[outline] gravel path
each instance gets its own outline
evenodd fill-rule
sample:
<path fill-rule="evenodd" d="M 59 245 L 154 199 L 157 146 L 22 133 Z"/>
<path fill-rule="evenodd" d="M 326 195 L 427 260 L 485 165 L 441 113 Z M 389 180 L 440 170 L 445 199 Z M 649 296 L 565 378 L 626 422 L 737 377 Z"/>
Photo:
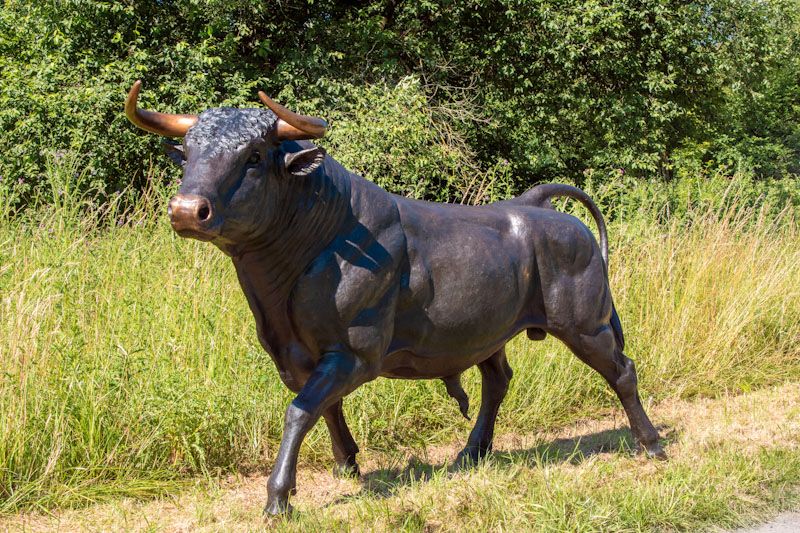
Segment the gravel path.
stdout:
<path fill-rule="evenodd" d="M 787 512 L 779 515 L 773 520 L 767 523 L 751 528 L 737 530 L 733 533 L 796 533 L 800 532 L 800 512 Z"/>

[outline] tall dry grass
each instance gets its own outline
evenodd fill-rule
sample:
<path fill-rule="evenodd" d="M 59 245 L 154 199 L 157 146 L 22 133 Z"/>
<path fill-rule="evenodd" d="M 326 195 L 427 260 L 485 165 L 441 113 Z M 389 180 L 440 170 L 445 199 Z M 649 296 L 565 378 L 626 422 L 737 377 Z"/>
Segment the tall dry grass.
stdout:
<path fill-rule="evenodd" d="M 702 213 L 689 224 L 674 220 L 661 232 L 655 231 L 644 240 L 629 235 L 616 252 L 620 259 L 613 271 L 612 281 L 627 329 L 628 351 L 646 366 L 645 387 L 660 395 L 714 394 L 722 390 L 745 390 L 778 380 L 796 378 L 800 357 L 800 241 L 794 213 L 786 209 L 774 218 L 766 218 L 763 210 L 748 208 L 738 210 L 733 208 L 721 214 L 712 212 Z"/>

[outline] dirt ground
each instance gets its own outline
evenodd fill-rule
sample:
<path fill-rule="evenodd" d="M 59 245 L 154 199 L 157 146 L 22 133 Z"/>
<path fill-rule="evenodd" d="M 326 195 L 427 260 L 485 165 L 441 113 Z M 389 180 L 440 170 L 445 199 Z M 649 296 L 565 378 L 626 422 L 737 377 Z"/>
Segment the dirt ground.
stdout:
<path fill-rule="evenodd" d="M 214 483 L 202 480 L 178 495 L 146 501 L 127 499 L 49 514 L 25 513 L 0 518 L 0 530 L 51 531 L 222 531 L 259 529 L 263 527 L 261 511 L 266 495 L 266 476 L 232 476 Z M 797 447 L 800 433 L 800 382 L 766 389 L 743 395 L 688 401 L 669 401 L 647 407 L 654 417 L 682 435 L 680 439 L 670 446 L 670 455 L 686 453 L 723 441 L 736 444 L 740 449 L 759 449 L 767 443 L 771 446 Z M 423 458 L 406 453 L 398 465 L 397 458 L 367 450 L 361 454 L 362 479 L 358 480 L 336 480 L 327 468 L 302 465 L 298 472 L 298 492 L 291 502 L 299 510 L 325 507 L 345 517 L 356 496 L 366 492 L 373 494 L 380 491 L 388 475 L 400 476 L 419 471 L 419 463 L 441 464 L 452 460 L 460 448 L 460 442 L 428 449 Z M 569 453 L 576 452 L 597 456 L 618 453 L 620 436 L 627 433 L 627 421 L 620 410 L 604 418 L 579 422 L 554 433 L 502 434 L 502 427 L 495 443 L 495 451 L 521 450 L 544 443 Z M 800 514 L 783 514 L 771 525 L 740 531 L 750 533 L 780 533 L 800 531 Z"/>

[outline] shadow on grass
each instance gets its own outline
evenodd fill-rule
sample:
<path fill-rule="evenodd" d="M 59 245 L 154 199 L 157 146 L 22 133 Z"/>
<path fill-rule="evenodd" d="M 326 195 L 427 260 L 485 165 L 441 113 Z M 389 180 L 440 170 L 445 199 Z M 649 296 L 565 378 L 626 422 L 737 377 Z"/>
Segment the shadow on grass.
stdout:
<path fill-rule="evenodd" d="M 555 464 L 569 463 L 576 465 L 597 454 L 606 453 L 633 455 L 636 449 L 636 445 L 629 428 L 619 428 L 592 433 L 571 438 L 559 438 L 524 449 L 506 451 L 502 450 L 493 451 L 485 460 L 501 468 L 511 465 L 522 465 L 532 468 Z M 435 464 L 412 457 L 405 467 L 380 469 L 366 473 L 361 477 L 362 491 L 355 495 L 346 496 L 328 504 L 333 505 L 355 498 L 366 496 L 382 498 L 390 497 L 400 488 L 428 480 L 436 473 L 445 472 L 449 474 L 473 468 L 475 465 L 450 462 Z M 676 434 L 675 430 L 666 426 L 661 426 L 657 428 L 662 435 L 662 443 L 668 443 L 675 440 Z"/>

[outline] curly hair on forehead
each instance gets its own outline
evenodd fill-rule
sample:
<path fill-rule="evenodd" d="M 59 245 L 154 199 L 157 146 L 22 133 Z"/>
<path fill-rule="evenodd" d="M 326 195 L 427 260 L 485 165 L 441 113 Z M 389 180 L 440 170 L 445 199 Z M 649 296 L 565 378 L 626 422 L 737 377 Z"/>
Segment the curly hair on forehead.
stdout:
<path fill-rule="evenodd" d="M 257 137 L 264 137 L 274 129 L 277 118 L 273 112 L 267 109 L 212 108 L 201 113 L 197 122 L 187 133 L 185 143 L 201 148 L 210 147 L 210 155 L 237 148 Z"/>

